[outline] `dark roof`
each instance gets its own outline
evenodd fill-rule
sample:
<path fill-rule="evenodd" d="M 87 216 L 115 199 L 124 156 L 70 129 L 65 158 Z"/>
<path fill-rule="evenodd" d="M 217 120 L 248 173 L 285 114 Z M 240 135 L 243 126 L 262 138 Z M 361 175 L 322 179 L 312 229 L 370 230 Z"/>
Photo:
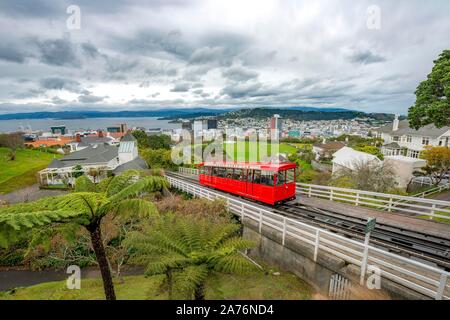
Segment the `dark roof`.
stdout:
<path fill-rule="evenodd" d="M 129 170 L 143 170 L 148 169 L 147 163 L 141 158 L 139 156 L 138 158 L 123 164 L 114 169 L 113 172 L 115 174 L 123 172 Z"/>
<path fill-rule="evenodd" d="M 137 141 L 133 135 L 130 132 L 128 133 L 124 136 L 123 136 L 121 140 L 122 142 L 131 141 Z"/>
<path fill-rule="evenodd" d="M 382 146 L 386 148 L 397 149 L 401 149 L 402 147 L 396 142 L 392 142 L 384 145 Z"/>
<path fill-rule="evenodd" d="M 77 165 L 90 164 L 97 164 L 106 163 L 118 157 L 118 147 L 105 144 L 100 144 L 96 145 L 92 145 L 86 148 L 79 151 L 74 152 L 60 159 L 54 159 L 50 164 L 48 168 L 56 168 L 69 167 Z"/>
<path fill-rule="evenodd" d="M 393 124 L 391 123 L 381 127 L 373 131 L 378 131 L 384 133 L 386 133 L 397 136 L 408 135 L 417 135 L 431 137 L 435 138 L 440 136 L 450 130 L 450 127 L 437 128 L 435 125 L 431 124 L 425 126 L 417 130 L 410 128 L 408 120 L 403 120 L 399 122 L 398 130 L 393 131 Z"/>
<path fill-rule="evenodd" d="M 314 144 L 314 147 L 320 148 L 326 150 L 338 150 L 342 148 L 347 145 L 343 142 L 337 141 L 332 141 L 328 142 L 324 143 L 326 144 L 320 143 L 318 143 Z"/>

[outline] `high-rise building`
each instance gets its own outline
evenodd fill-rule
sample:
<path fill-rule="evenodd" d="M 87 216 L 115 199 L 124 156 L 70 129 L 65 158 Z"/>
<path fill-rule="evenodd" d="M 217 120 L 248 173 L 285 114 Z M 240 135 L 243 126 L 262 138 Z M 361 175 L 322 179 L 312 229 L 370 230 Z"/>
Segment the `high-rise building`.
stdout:
<path fill-rule="evenodd" d="M 270 119 L 269 124 L 269 126 L 270 136 L 272 140 L 277 140 L 281 138 L 282 130 L 282 121 L 280 115 L 276 114 Z"/>
<path fill-rule="evenodd" d="M 218 123 L 217 119 L 210 119 L 206 120 L 207 126 L 208 131 L 210 129 L 217 129 L 218 127 Z"/>

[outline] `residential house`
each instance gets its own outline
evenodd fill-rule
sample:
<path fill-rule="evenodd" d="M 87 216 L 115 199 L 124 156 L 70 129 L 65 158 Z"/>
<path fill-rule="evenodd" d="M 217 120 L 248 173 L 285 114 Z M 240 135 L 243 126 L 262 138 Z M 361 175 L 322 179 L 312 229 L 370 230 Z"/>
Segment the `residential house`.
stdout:
<path fill-rule="evenodd" d="M 370 163 L 381 164 L 382 162 L 377 156 L 370 154 L 354 150 L 354 149 L 345 146 L 333 154 L 332 167 L 332 174 L 339 172 L 340 170 L 347 169 L 353 170 L 360 164 L 366 163 Z"/>
<path fill-rule="evenodd" d="M 131 133 L 127 133 L 121 140 L 119 146 L 106 143 L 92 143 L 62 158 L 53 160 L 47 168 L 39 172 L 41 185 L 73 185 L 75 179 L 78 172 L 83 172 L 95 182 L 99 182 L 110 174 L 118 174 L 129 169 L 143 170 L 148 168 L 144 160 L 139 157 L 138 152 L 137 141 Z M 76 169 L 81 165 L 81 170 Z"/>
<path fill-rule="evenodd" d="M 423 127 L 418 130 L 409 127 L 409 124 L 407 120 L 399 121 L 398 116 L 397 115 L 392 125 L 391 124 L 381 127 L 375 131 L 378 137 L 384 139 L 385 143 L 382 147 L 382 153 L 387 156 L 405 156 L 411 158 L 418 159 L 420 153 L 426 145 L 433 146 L 450 146 L 450 127 L 437 128 L 437 127 L 431 124 Z"/>
<path fill-rule="evenodd" d="M 105 137 L 104 132 L 100 130 L 97 135 L 91 135 L 83 136 L 80 134 L 76 134 L 75 141 L 71 141 L 71 142 L 66 144 L 70 147 L 70 152 L 80 151 L 90 146 L 103 144 L 114 145 L 118 145 L 121 140 L 117 139 L 108 133 Z"/>
<path fill-rule="evenodd" d="M 335 141 L 326 142 L 325 140 L 321 143 L 315 143 L 313 146 L 312 150 L 315 155 L 315 159 L 318 161 L 322 159 L 331 159 L 333 154 L 337 151 L 346 146 L 345 142 Z"/>

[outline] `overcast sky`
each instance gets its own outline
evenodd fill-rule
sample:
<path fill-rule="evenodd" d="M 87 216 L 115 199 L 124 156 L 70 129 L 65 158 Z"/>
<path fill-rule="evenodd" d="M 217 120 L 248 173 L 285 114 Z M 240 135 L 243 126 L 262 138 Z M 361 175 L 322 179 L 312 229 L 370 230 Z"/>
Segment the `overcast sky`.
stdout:
<path fill-rule="evenodd" d="M 431 70 L 433 62 L 444 49 L 450 49 L 450 0 L 421 1 L 407 0 L 376 1 L 224 0 L 158 0 L 154 1 L 84 0 L 61 1 L 39 0 L 1 0 L 0 5 L 0 113 L 83 109 L 96 110 L 125 110 L 152 109 L 160 107 L 187 107 L 298 106 L 343 107 L 365 111 L 403 113 L 414 103 L 414 90 Z M 66 22 L 70 15 L 66 12 L 68 5 L 78 5 L 81 11 L 80 29 L 69 29 Z M 380 28 L 373 22 L 377 12 L 368 9 L 372 4 L 380 9 Z"/>

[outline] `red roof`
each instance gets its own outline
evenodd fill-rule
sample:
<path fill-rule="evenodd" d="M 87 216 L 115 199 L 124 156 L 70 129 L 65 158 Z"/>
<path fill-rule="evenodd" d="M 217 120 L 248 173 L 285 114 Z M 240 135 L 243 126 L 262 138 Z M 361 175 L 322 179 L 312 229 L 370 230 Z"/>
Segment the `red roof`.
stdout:
<path fill-rule="evenodd" d="M 291 169 L 296 168 L 296 164 L 288 162 L 277 163 L 247 162 L 224 162 L 218 161 L 216 162 L 205 162 L 199 165 L 202 166 L 212 166 L 216 167 L 235 168 L 251 169 L 258 170 L 266 170 L 275 171 Z"/>

